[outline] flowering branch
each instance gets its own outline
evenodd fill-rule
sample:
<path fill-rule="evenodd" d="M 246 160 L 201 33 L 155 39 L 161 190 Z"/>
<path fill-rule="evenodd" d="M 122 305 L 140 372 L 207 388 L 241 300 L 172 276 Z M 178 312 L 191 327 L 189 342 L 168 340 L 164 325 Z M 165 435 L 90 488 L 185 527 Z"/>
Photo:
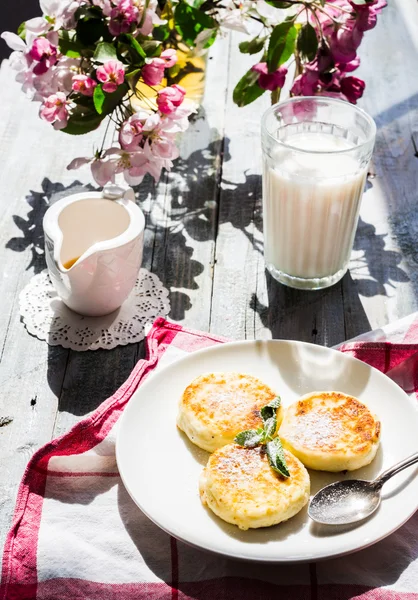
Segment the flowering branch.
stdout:
<path fill-rule="evenodd" d="M 288 70 L 291 59 L 295 64 L 295 76 L 290 89 L 290 95 L 330 95 L 355 103 L 364 92 L 365 82 L 349 74 L 361 64 L 356 53 L 365 31 L 373 28 L 386 0 L 256 0 L 39 0 L 43 15 L 23 23 L 16 34 L 6 32 L 1 35 L 13 50 L 10 61 L 24 92 L 33 100 L 40 102 L 40 117 L 67 134 L 78 135 L 95 130 L 108 117 L 104 141 L 93 157 L 74 159 L 67 168 L 73 169 L 89 163 L 95 180 L 102 186 L 121 172 L 130 184 L 138 184 L 148 172 L 158 181 L 162 168 L 170 169 L 178 153 L 175 141 L 176 134 L 187 129 L 192 108 L 184 102 L 186 91 L 180 83 L 179 48 L 201 53 L 213 44 L 220 30 L 227 28 L 247 32 L 249 23 L 255 21 L 262 26 L 258 35 L 239 44 L 240 52 L 260 55 L 256 64 L 240 79 L 233 93 L 234 101 L 240 106 L 248 104 L 269 90 L 275 103 L 289 75 Z M 118 143 L 106 149 L 105 142 L 110 122 L 115 126 Z"/>

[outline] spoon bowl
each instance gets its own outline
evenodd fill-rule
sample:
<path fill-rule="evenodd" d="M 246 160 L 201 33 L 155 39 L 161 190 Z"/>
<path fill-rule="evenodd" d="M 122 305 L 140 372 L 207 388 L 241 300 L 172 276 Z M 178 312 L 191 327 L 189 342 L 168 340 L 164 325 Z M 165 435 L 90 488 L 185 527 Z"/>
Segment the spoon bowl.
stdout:
<path fill-rule="evenodd" d="M 350 524 L 364 519 L 373 513 L 379 507 L 381 500 L 380 489 L 372 486 L 370 481 L 360 480 L 346 480 L 331 484 L 325 487 L 318 492 L 315 497 L 315 502 L 311 501 L 308 511 L 309 516 L 315 521 L 322 524 L 328 524 L 339 525 Z"/>
<path fill-rule="evenodd" d="M 386 471 L 373 481 L 359 480 L 345 480 L 333 483 L 323 488 L 311 499 L 308 510 L 309 517 L 320 524 L 333 525 L 342 525 L 351 524 L 363 520 L 375 512 L 381 503 L 381 490 L 384 483 L 393 476 L 404 469 L 418 462 L 418 453 L 415 453 Z"/>

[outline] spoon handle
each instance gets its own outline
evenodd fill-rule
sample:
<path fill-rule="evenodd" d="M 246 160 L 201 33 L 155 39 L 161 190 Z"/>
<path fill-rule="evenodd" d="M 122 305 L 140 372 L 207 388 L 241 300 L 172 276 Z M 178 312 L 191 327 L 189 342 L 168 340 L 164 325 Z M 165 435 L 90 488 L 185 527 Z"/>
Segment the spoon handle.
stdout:
<path fill-rule="evenodd" d="M 403 460 L 398 463 L 389 469 L 385 471 L 377 478 L 373 482 L 374 486 L 379 488 L 383 486 L 383 484 L 393 476 L 408 467 L 418 462 L 418 452 L 417 452 Z"/>

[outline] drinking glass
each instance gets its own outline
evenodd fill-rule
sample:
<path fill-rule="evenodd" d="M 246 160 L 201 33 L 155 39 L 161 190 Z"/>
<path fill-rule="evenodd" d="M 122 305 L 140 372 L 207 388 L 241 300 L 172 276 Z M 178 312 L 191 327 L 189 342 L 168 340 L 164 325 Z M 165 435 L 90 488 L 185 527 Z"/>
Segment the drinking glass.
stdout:
<path fill-rule="evenodd" d="M 317 97 L 296 97 L 272 106 L 262 116 L 264 252 L 266 267 L 275 279 L 290 287 L 313 290 L 331 286 L 341 279 L 347 270 L 358 220 L 361 199 L 375 140 L 376 124 L 366 112 L 347 102 L 333 98 Z"/>

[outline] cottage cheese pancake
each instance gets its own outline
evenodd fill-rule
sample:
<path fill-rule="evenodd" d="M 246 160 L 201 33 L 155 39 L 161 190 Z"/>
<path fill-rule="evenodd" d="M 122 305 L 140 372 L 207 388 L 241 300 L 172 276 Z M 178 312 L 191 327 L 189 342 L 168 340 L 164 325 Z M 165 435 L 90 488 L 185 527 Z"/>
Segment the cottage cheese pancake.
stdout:
<path fill-rule="evenodd" d="M 380 423 L 365 405 L 357 399 L 339 392 L 313 392 L 304 396 L 286 409 L 280 429 L 280 437 L 284 446 L 302 461 L 305 466 L 312 469 L 336 472 L 346 470 L 354 470 L 369 464 L 374 458 L 378 448 L 380 436 Z"/>
<path fill-rule="evenodd" d="M 276 398 L 277 394 L 261 381 L 250 375 L 233 372 L 225 373 L 211 373 L 200 376 L 192 382 L 185 390 L 180 401 L 177 425 L 189 438 L 194 444 L 207 451 L 212 452 L 221 447 L 232 442 L 237 434 L 244 430 L 261 428 L 263 423 L 259 410 Z M 282 416 L 282 410 L 280 406 L 277 410 L 277 430 L 280 424 Z"/>
<path fill-rule="evenodd" d="M 299 460 L 286 450 L 285 456 L 290 477 L 284 478 L 273 470 L 262 447 L 247 449 L 235 444 L 230 444 L 219 449 L 210 456 L 208 463 L 202 473 L 199 484 L 200 497 L 203 504 L 208 506 L 216 515 L 225 521 L 236 525 L 243 530 L 275 525 L 290 518 L 298 513 L 309 500 L 310 482 L 308 472 Z"/>

